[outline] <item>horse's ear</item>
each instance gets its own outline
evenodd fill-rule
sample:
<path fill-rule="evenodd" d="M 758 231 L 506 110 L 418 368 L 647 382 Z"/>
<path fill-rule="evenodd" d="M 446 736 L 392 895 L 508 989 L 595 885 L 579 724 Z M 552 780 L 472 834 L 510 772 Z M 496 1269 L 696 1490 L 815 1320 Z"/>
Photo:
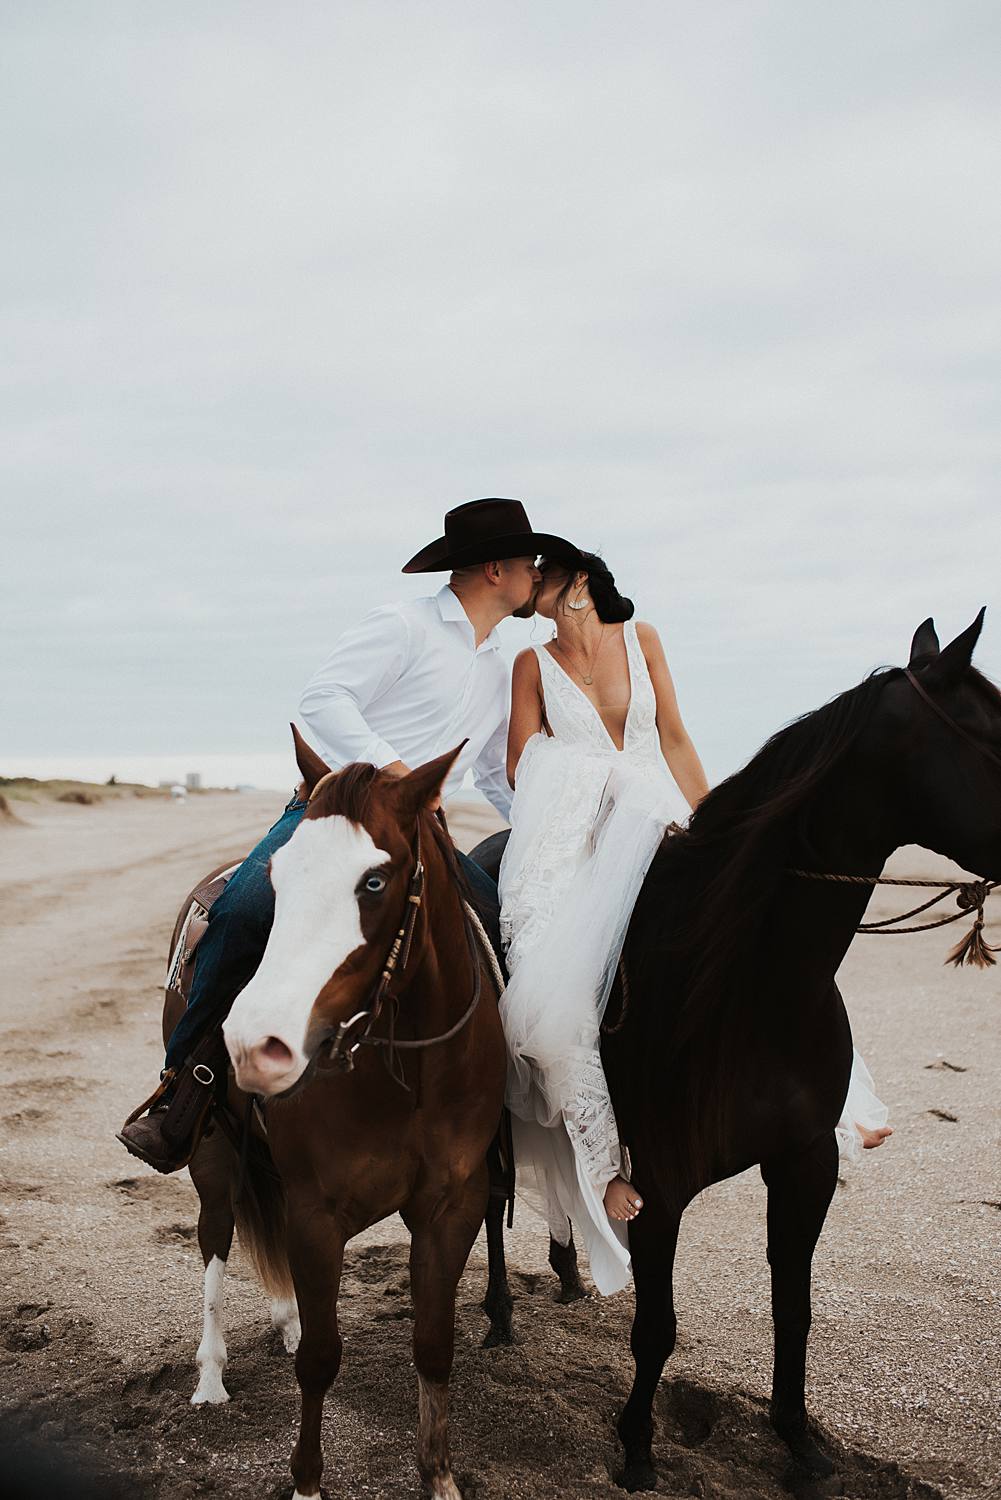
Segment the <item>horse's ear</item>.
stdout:
<path fill-rule="evenodd" d="M 929 617 L 916 630 L 912 640 L 910 654 L 909 665 L 912 669 L 921 658 L 937 656 L 940 649 L 939 641 L 935 630 L 933 618 Z"/>
<path fill-rule="evenodd" d="M 463 740 L 457 747 L 441 756 L 415 769 L 397 783 L 397 793 L 404 816 L 417 816 L 425 808 L 437 802 L 444 782 L 456 759 L 467 741 Z"/>
<path fill-rule="evenodd" d="M 295 748 L 296 762 L 306 784 L 307 792 L 311 792 L 317 783 L 330 769 L 321 758 L 308 744 L 297 729 L 296 725 L 292 722 L 291 727 Z"/>
<path fill-rule="evenodd" d="M 986 607 L 984 605 L 972 623 L 941 651 L 933 666 L 933 672 L 935 680 L 945 685 L 957 682 L 962 675 L 970 666 L 973 652 L 982 630 Z"/>

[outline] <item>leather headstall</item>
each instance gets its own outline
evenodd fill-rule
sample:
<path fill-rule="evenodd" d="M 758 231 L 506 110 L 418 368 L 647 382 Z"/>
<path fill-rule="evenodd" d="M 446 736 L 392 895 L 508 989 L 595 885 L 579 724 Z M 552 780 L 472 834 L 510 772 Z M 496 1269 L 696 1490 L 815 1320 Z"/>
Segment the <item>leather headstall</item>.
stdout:
<path fill-rule="evenodd" d="M 381 1014 L 389 986 L 398 970 L 402 973 L 409 959 L 418 915 L 423 901 L 425 871 L 422 859 L 420 827 L 418 822 L 414 848 L 415 867 L 410 881 L 402 923 L 393 940 L 384 965 L 368 1004 L 349 1019 L 338 1024 L 329 1039 L 321 1044 L 321 1050 L 326 1049 L 329 1064 L 340 1071 L 351 1071 L 354 1067 L 354 1055 L 362 1044 L 370 1038 L 370 1034 Z"/>
<path fill-rule="evenodd" d="M 904 675 L 927 705 L 956 733 L 975 749 L 1001 767 L 1001 757 L 990 748 L 972 735 L 960 725 L 934 700 L 911 670 L 907 668 Z"/>

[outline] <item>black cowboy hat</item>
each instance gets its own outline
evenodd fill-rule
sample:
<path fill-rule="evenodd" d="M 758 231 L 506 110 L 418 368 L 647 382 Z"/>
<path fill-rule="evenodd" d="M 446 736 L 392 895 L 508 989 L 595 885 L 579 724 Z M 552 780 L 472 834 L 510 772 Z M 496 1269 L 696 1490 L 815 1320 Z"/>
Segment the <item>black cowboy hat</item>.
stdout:
<path fill-rule="evenodd" d="M 544 554 L 576 568 L 581 564 L 581 554 L 573 544 L 563 538 L 534 531 L 522 504 L 513 499 L 489 498 L 469 502 L 447 512 L 444 522 L 445 534 L 418 552 L 401 570 L 406 574 L 457 569 L 483 562 Z"/>

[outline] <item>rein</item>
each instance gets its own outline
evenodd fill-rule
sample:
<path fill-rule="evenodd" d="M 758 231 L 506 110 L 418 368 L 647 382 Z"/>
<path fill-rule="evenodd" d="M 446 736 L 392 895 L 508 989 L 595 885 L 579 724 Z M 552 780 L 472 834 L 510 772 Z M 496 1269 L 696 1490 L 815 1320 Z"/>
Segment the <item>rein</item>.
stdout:
<path fill-rule="evenodd" d="M 860 924 L 855 931 L 868 935 L 905 935 L 934 929 L 957 921 L 975 908 L 977 914 L 972 930 L 948 955 L 945 961 L 957 967 L 967 964 L 983 968 L 995 965 L 993 954 L 1001 949 L 988 944 L 983 937 L 985 900 L 1001 882 L 984 880 L 946 882 L 914 878 L 875 877 L 825 873 L 795 869 L 788 872 L 800 878 L 850 884 L 883 885 L 937 889 L 939 894 L 905 912 L 892 917 Z M 928 706 L 954 731 L 982 754 L 1001 767 L 1001 758 L 961 727 L 929 694 L 908 667 L 904 675 Z M 956 895 L 958 911 L 931 921 L 907 927 L 897 925 L 927 910 L 952 894 Z"/>

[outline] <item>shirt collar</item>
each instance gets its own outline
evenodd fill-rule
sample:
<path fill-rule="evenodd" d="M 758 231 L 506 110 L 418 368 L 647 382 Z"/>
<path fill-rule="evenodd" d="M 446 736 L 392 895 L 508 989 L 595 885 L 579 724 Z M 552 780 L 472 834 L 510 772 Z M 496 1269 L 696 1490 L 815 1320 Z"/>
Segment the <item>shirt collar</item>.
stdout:
<path fill-rule="evenodd" d="M 473 626 L 461 602 L 447 583 L 439 591 L 435 598 L 442 621 L 459 623 L 466 626 L 472 633 Z M 496 626 L 481 643 L 479 650 L 490 649 L 498 651 L 500 644 Z"/>

